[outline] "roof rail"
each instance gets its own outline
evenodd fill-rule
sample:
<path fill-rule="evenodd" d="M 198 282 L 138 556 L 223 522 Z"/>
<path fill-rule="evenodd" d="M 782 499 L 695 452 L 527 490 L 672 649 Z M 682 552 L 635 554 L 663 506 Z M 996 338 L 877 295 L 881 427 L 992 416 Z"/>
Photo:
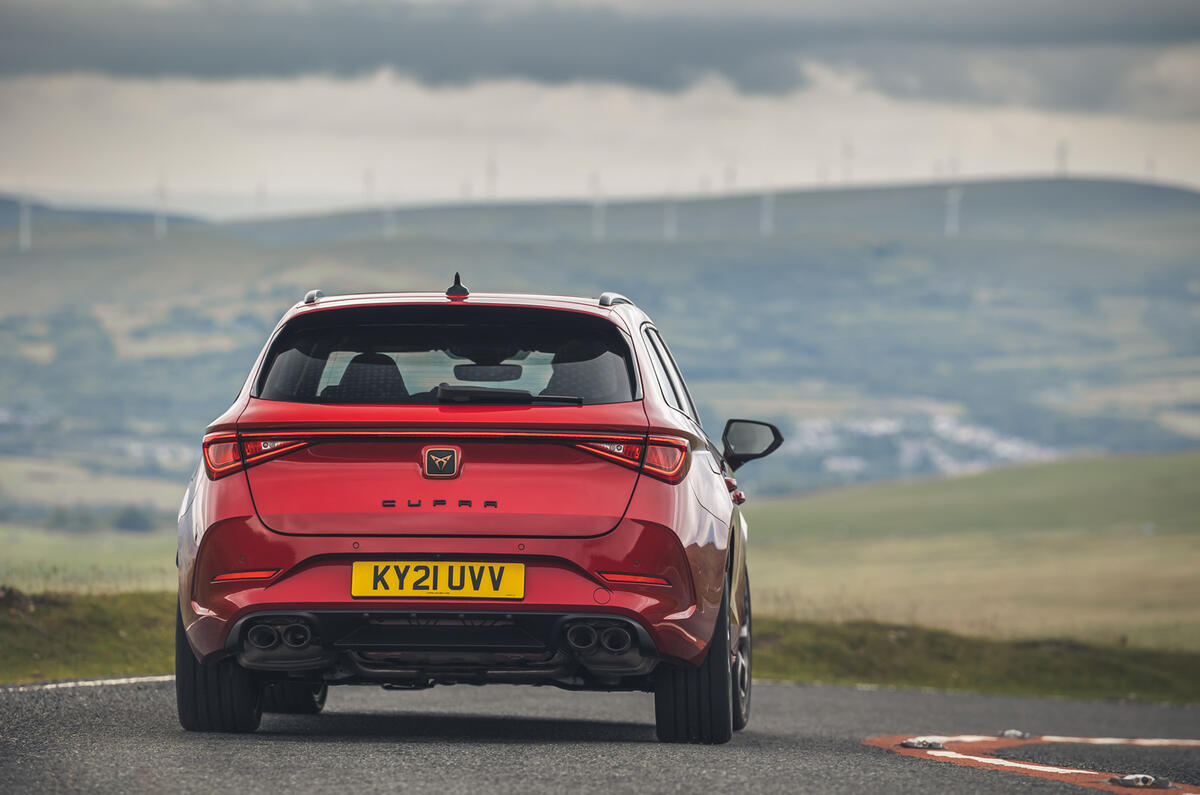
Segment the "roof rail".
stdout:
<path fill-rule="evenodd" d="M 323 292 L 319 289 L 315 289 L 307 292 L 303 300 L 303 304 L 312 304 L 324 296 Z"/>
<path fill-rule="evenodd" d="M 619 304 L 625 304 L 634 305 L 633 301 L 619 293 L 609 291 L 601 294 L 599 298 L 599 305 L 607 307 Z"/>

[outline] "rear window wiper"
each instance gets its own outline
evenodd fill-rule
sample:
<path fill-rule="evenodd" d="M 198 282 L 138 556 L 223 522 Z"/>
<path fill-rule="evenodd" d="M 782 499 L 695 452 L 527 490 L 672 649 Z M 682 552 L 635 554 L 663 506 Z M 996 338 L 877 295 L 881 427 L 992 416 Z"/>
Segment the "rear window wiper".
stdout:
<path fill-rule="evenodd" d="M 494 404 L 550 404 L 583 405 L 584 401 L 581 396 L 551 395 L 535 395 L 528 391 L 522 390 L 473 386 L 462 386 L 441 384 L 433 390 L 433 395 L 439 403 L 471 403 Z"/>

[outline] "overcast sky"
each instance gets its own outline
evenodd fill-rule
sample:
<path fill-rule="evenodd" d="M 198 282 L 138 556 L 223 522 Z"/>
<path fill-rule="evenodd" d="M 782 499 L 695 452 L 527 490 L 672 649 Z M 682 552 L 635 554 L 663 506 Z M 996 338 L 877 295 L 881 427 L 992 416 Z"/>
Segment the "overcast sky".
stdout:
<path fill-rule="evenodd" d="M 0 188 L 58 199 L 149 204 L 159 184 L 172 206 L 218 216 L 370 202 L 702 192 L 1051 172 L 1061 144 L 1069 172 L 1161 179 L 1200 187 L 1200 4 L 1189 0 L 1008 0 L 978 4 L 951 0 L 775 2 L 771 1 L 437 2 L 322 0 L 0 0 Z"/>

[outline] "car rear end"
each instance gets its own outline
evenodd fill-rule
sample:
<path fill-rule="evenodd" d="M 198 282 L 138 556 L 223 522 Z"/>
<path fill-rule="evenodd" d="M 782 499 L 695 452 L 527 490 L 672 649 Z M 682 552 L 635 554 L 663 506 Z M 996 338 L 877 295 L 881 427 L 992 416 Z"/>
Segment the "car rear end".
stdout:
<path fill-rule="evenodd" d="M 265 681 L 316 684 L 369 682 L 404 688 L 456 682 L 525 682 L 594 689 L 651 689 L 651 673 L 660 661 L 695 662 L 703 656 L 724 577 L 723 531 L 686 490 L 688 471 L 706 440 L 682 427 L 665 427 L 648 419 L 631 316 L 593 301 L 515 297 L 408 296 L 319 300 L 297 307 L 280 322 L 234 407 L 210 426 L 204 440 L 204 462 L 190 486 L 180 520 L 180 615 L 191 648 L 202 663 L 230 658 Z"/>

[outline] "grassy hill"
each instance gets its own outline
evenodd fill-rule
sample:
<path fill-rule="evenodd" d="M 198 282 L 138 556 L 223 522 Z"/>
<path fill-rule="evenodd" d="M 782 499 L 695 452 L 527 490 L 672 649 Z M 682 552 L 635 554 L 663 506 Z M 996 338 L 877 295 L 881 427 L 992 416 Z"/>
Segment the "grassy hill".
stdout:
<path fill-rule="evenodd" d="M 577 202 L 493 204 L 396 209 L 388 239 L 382 210 L 240 223 L 171 225 L 168 240 L 154 240 L 148 217 L 35 224 L 35 250 L 18 252 L 15 221 L 0 224 L 0 263 L 11 300 L 0 311 L 0 454 L 68 457 L 108 469 L 179 477 L 205 423 L 225 408 L 278 315 L 313 286 L 335 291 L 442 288 L 457 269 L 472 288 L 591 294 L 614 288 L 636 299 L 662 326 L 711 426 L 748 414 L 779 421 L 790 440 L 776 458 L 746 475 L 760 491 L 787 493 L 852 482 L 962 471 L 1062 453 L 1179 450 L 1200 445 L 1200 194 L 1156 185 L 1076 179 L 975 182 L 963 184 L 961 232 L 944 237 L 945 185 L 779 192 L 772 236 L 759 234 L 759 195 L 694 198 L 675 202 L 677 237 L 664 240 L 662 201 L 610 202 L 605 240 L 592 239 L 590 206 Z"/>
<path fill-rule="evenodd" d="M 937 626 L 972 635 L 1011 637 L 1065 637 L 1105 643 L 1200 650 L 1200 582 L 1194 572 L 1200 553 L 1200 453 L 1163 456 L 1084 459 L 1008 469 L 965 477 L 853 487 L 786 500 L 752 500 L 746 505 L 751 524 L 751 572 L 760 611 L 803 619 L 870 619 Z"/>

